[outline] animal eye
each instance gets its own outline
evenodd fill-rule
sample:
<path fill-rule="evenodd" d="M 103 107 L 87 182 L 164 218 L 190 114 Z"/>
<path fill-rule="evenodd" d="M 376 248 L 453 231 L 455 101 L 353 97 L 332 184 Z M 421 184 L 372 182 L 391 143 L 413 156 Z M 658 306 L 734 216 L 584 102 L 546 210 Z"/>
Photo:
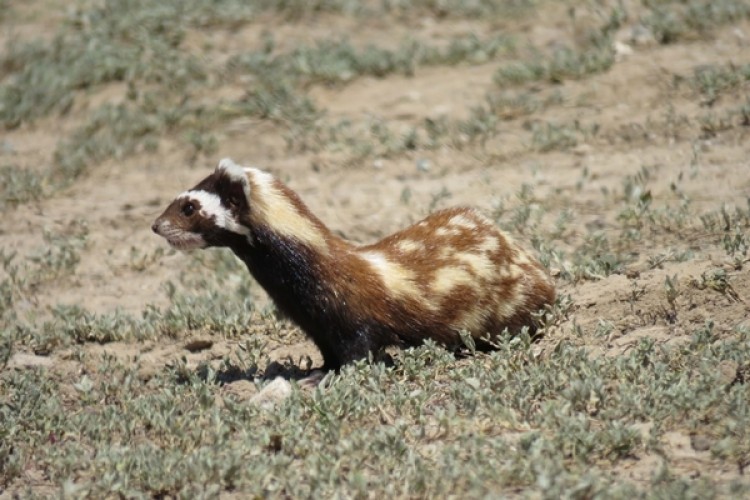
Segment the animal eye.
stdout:
<path fill-rule="evenodd" d="M 227 200 L 230 206 L 234 206 L 235 207 L 239 205 L 239 201 L 237 197 L 233 196 L 230 196 Z"/>
<path fill-rule="evenodd" d="M 195 206 L 191 203 L 189 202 L 182 206 L 182 214 L 188 217 L 192 216 L 193 215 L 195 211 Z"/>

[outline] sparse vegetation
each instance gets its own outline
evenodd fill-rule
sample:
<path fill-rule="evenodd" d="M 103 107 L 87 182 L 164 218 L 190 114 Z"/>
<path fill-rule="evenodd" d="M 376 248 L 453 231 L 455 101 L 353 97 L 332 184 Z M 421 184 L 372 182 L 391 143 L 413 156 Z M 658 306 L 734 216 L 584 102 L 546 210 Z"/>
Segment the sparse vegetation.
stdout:
<path fill-rule="evenodd" d="M 684 1 L 671 0 L 664 2 L 647 2 L 651 10 L 642 18 L 642 22 L 653 34 L 658 43 L 667 44 L 708 36 L 717 28 L 728 23 L 734 23 L 750 17 L 750 6 L 740 0 L 722 0 L 716 1 L 696 0 Z"/>
<path fill-rule="evenodd" d="M 604 41 L 599 45 L 579 52 L 569 48 L 562 48 L 554 51 L 552 55 L 547 58 L 537 54 L 529 58 L 529 62 L 515 63 L 500 69 L 495 76 L 495 81 L 498 85 L 517 84 L 542 80 L 551 83 L 560 83 L 567 79 L 579 79 L 588 75 L 605 71 L 614 63 L 614 51 L 609 41 Z"/>
<path fill-rule="evenodd" d="M 692 81 L 692 85 L 702 96 L 706 105 L 711 106 L 719 99 L 720 94 L 739 87 L 741 88 L 746 82 L 750 81 L 750 64 L 738 65 L 731 64 L 725 67 L 709 66 L 702 66 L 695 69 Z"/>
<path fill-rule="evenodd" d="M 14 165 L 6 165 L 0 168 L 0 183 L 2 191 L 0 194 L 0 208 L 10 207 L 31 201 L 35 201 L 40 199 L 44 191 L 45 178 L 26 169 L 22 169 Z"/>
<path fill-rule="evenodd" d="M 0 211 L 0 496 L 37 497 L 413 497 L 738 498 L 750 495 L 750 381 L 750 298 L 750 205 L 746 147 L 750 114 L 748 63 L 739 57 L 750 9 L 743 0 L 659 0 L 639 2 L 448 1 L 145 1 L 35 5 L 0 1 Z M 178 255 L 148 234 L 148 225 L 169 197 L 221 155 L 270 168 L 292 184 L 332 228 L 365 243 L 434 210 L 455 204 L 478 204 L 548 267 L 559 287 L 556 303 L 536 316 L 540 335 L 495 338 L 497 350 L 478 354 L 471 340 L 456 354 L 433 344 L 390 352 L 392 363 L 360 362 L 326 378 L 312 390 L 302 377 L 320 362 L 315 349 L 266 302 L 238 260 L 227 250 Z M 278 376 L 292 381 L 290 395 L 263 400 Z"/>
<path fill-rule="evenodd" d="M 317 83 L 332 84 L 341 84 L 363 76 L 383 77 L 392 74 L 412 75 L 417 67 L 428 65 L 446 65 L 487 62 L 499 54 L 507 53 L 513 49 L 513 41 L 504 36 L 481 40 L 475 35 L 465 37 L 455 38 L 443 49 L 430 46 L 412 39 L 403 42 L 394 50 L 382 49 L 372 45 L 359 49 L 346 39 L 321 39 L 313 46 L 303 46 L 277 56 L 273 55 L 275 43 L 272 37 L 266 37 L 262 51 L 238 55 L 230 59 L 228 66 L 231 71 L 256 75 L 273 74 L 286 80 L 307 86 Z"/>

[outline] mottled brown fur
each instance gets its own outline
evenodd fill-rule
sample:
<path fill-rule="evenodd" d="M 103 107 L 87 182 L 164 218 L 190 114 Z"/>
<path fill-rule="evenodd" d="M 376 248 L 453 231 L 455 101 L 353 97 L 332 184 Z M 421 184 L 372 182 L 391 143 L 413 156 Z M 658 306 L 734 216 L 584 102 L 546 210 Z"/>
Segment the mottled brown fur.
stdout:
<path fill-rule="evenodd" d="M 471 208 L 458 207 L 436 212 L 422 221 L 369 245 L 356 245 L 335 236 L 307 208 L 293 191 L 263 171 L 242 168 L 225 159 L 212 175 L 174 201 L 154 224 L 154 230 L 179 247 L 227 246 L 233 250 L 281 309 L 317 343 L 330 370 L 391 345 L 412 346 L 430 338 L 448 346 L 460 345 L 460 331 L 465 331 L 478 340 L 501 333 L 506 328 L 513 334 L 525 326 L 534 329 L 532 313 L 554 302 L 554 286 L 542 266 L 483 215 Z M 195 214 L 184 215 L 186 202 L 199 207 Z"/>

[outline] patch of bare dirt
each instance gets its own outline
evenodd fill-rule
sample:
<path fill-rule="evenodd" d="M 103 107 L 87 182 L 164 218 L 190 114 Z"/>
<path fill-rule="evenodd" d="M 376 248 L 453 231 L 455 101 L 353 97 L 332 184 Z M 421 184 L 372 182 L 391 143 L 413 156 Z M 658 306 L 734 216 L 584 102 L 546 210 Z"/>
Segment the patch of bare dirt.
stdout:
<path fill-rule="evenodd" d="M 620 212 L 623 181 L 648 165 L 654 177 L 648 185 L 655 200 L 677 201 L 670 185 L 679 181 L 680 189 L 696 206 L 717 209 L 723 204 L 744 205 L 750 192 L 747 128 L 703 139 L 693 122 L 704 111 L 695 96 L 670 90 L 676 75 L 690 75 L 697 65 L 734 63 L 746 52 L 750 23 L 720 30 L 715 38 L 666 46 L 636 45 L 606 73 L 560 84 L 539 83 L 540 91 L 553 89 L 563 95 L 563 104 L 527 117 L 515 118 L 499 123 L 500 134 L 482 146 L 448 147 L 344 164 L 340 156 L 328 153 L 286 153 L 278 129 L 256 119 L 240 119 L 218 128 L 219 154 L 192 167 L 178 140 L 162 140 L 158 153 L 102 163 L 72 186 L 45 199 L 5 211 L 0 222 L 0 246 L 28 256 L 45 246 L 43 231 L 65 234 L 76 221 L 84 222 L 89 232 L 79 265 L 71 276 L 45 284 L 26 299 L 26 307 L 42 316 L 57 304 L 78 304 L 94 312 L 123 311 L 137 314 L 148 305 L 164 306 L 169 302 L 162 284 L 176 281 L 189 263 L 185 255 L 164 250 L 165 243 L 149 231 L 152 221 L 172 198 L 207 174 L 219 157 L 231 156 L 238 162 L 260 166 L 287 180 L 317 215 L 339 234 L 360 242 L 370 242 L 423 217 L 432 200 L 443 190 L 450 194 L 437 206 L 471 204 L 491 213 L 502 201 L 505 213 L 518 205 L 515 195 L 525 183 L 533 187 L 534 199 L 554 215 L 571 208 L 578 215 L 567 230 L 572 237 L 586 235 L 592 225 L 608 231 Z M 626 273 L 574 284 L 559 281 L 559 294 L 572 298 L 571 314 L 541 342 L 541 350 L 551 349 L 574 324 L 597 335 L 574 339 L 601 356 L 619 356 L 646 338 L 667 345 L 684 342 L 710 319 L 721 336 L 731 335 L 737 326 L 750 327 L 750 266 L 734 270 L 722 257 L 700 252 L 704 235 L 693 233 L 696 257 L 651 268 L 646 259 L 665 251 L 672 235 L 655 235 Z M 504 61 L 476 65 L 419 69 L 414 77 L 363 78 L 340 88 L 314 87 L 310 95 L 331 119 L 374 117 L 407 127 L 441 115 L 461 120 L 495 88 L 491 78 Z M 159 342 L 86 344 L 80 361 L 67 349 L 46 358 L 19 351 L 9 362 L 9 368 L 51 367 L 62 375 L 85 372 L 94 378 L 102 355 L 138 365 L 140 377 L 149 378 L 184 358 L 190 368 L 217 362 L 238 349 L 238 340 L 208 337 Z M 48 119 L 5 133 L 0 163 L 13 163 L 33 170 L 52 163 L 55 147 L 93 105 L 121 99 L 124 88 L 115 85 L 92 94 L 65 116 Z M 357 45 L 397 40 L 414 33 L 435 40 L 475 30 L 473 23 L 423 20 L 397 27 L 374 20 L 354 29 L 351 21 L 338 21 Z M 596 124 L 599 132 L 569 150 L 541 152 L 531 147 L 530 121 Z M 712 459 L 706 448 L 685 433 L 667 433 L 665 449 L 688 475 L 699 476 Z M 196 51 L 209 43 L 217 54 L 237 52 L 246 42 L 257 43 L 266 27 L 256 25 L 234 32 L 190 33 L 187 46 Z M 320 357 L 309 340 L 277 345 L 271 339 L 265 351 L 272 362 L 319 365 Z M 262 394 L 248 377 L 236 376 L 221 388 L 238 399 L 272 404 L 287 388 L 281 381 Z M 331 26 L 322 22 L 311 26 L 281 24 L 275 35 L 284 48 L 329 34 Z M 39 6 L 24 8 L 23 23 L 12 32 L 26 38 L 41 36 L 60 20 L 58 14 L 42 15 Z M 517 28 L 543 47 L 570 35 L 562 23 L 534 24 L 522 24 Z M 649 454 L 616 471 L 615 475 L 647 483 L 662 459 Z M 717 268 L 726 270 L 734 293 L 705 286 L 701 278 Z M 669 108 L 692 123 L 672 130 L 665 114 Z M 671 304 L 664 287 L 667 278 L 676 277 L 676 296 Z M 556 5 L 540 15 L 560 16 L 562 7 Z M 60 2 L 47 2 L 50 12 L 60 12 Z M 237 88 L 223 87 L 216 92 L 237 93 Z M 712 474 L 732 475 L 711 466 Z M 0 46 L 8 39 L 7 28 L 0 37 Z M 491 31 L 480 22 L 479 35 Z"/>
<path fill-rule="evenodd" d="M 612 275 L 603 279 L 560 288 L 559 293 L 571 295 L 574 305 L 570 318 L 559 326 L 562 331 L 569 330 L 574 323 L 584 332 L 597 332 L 575 340 L 590 348 L 592 352 L 610 356 L 622 355 L 644 339 L 650 339 L 659 344 L 672 345 L 687 342 L 695 331 L 706 326 L 708 320 L 715 324 L 715 333 L 721 336 L 732 335 L 737 327 L 750 327 L 750 306 L 746 299 L 750 294 L 750 270 L 728 271 L 732 290 L 719 290 L 703 285 L 705 277 L 721 268 L 711 261 L 698 259 L 685 262 L 664 264 L 662 268 L 633 273 L 630 277 L 623 275 Z M 666 285 L 667 278 L 673 281 L 676 295 L 671 304 Z M 559 339 L 553 335 L 543 341 L 553 347 Z"/>

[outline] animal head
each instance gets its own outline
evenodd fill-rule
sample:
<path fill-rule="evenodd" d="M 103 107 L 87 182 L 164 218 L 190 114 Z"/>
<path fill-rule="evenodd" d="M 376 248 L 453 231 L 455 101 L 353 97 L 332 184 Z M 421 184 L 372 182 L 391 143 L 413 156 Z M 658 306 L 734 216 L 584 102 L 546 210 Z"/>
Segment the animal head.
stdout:
<path fill-rule="evenodd" d="M 248 219 L 250 209 L 250 182 L 248 178 L 248 170 L 234 163 L 231 159 L 225 158 L 220 161 L 214 172 L 191 189 L 180 194 L 175 199 L 156 220 L 152 226 L 152 231 L 166 239 L 171 246 L 181 250 L 189 250 L 214 246 L 227 246 L 238 237 L 247 238 L 250 233 Z"/>

